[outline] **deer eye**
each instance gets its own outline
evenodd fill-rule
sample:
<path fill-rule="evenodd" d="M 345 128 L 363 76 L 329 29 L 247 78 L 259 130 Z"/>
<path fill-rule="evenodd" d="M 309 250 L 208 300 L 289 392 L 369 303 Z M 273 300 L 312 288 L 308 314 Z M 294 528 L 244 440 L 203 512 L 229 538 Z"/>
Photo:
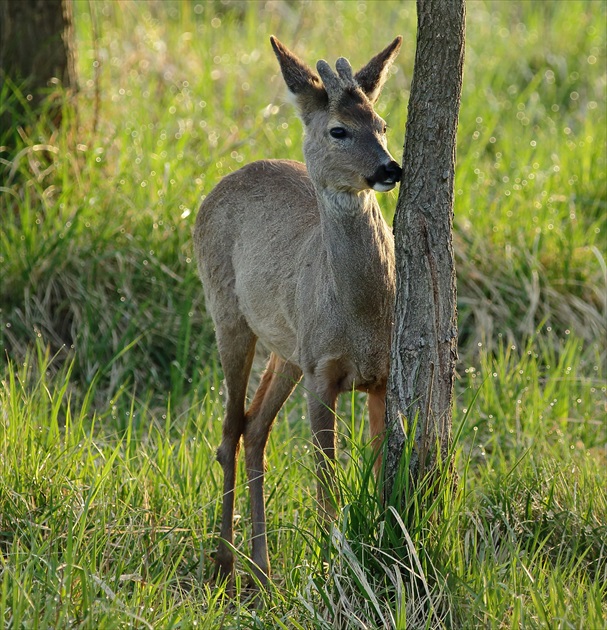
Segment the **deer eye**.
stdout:
<path fill-rule="evenodd" d="M 329 130 L 329 134 L 334 138 L 339 139 L 343 139 L 347 137 L 347 130 L 342 127 L 334 127 Z"/>

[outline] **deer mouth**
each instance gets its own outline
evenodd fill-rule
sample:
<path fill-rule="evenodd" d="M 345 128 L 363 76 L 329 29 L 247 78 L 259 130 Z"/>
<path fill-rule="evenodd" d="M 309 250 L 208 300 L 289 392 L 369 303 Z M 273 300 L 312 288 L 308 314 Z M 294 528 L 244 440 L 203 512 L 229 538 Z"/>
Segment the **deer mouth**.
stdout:
<path fill-rule="evenodd" d="M 383 182 L 377 182 L 373 184 L 372 183 L 371 187 L 374 191 L 379 192 L 387 192 L 395 188 L 396 184 L 396 182 L 389 183 Z"/>
<path fill-rule="evenodd" d="M 382 164 L 375 172 L 372 177 L 366 179 L 370 188 L 378 192 L 386 192 L 392 190 L 401 179 L 402 171 L 401 167 L 393 160 L 386 165 Z"/>

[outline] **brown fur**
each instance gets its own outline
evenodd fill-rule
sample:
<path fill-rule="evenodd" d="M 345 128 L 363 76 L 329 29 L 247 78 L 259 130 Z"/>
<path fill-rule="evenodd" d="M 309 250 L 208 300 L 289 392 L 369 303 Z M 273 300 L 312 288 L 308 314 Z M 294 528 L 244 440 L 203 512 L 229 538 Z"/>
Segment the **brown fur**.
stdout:
<path fill-rule="evenodd" d="M 394 291 L 393 235 L 382 216 L 371 185 L 385 191 L 396 184 L 394 163 L 386 148 L 383 120 L 373 111 L 372 100 L 378 97 L 387 69 L 401 46 L 399 38 L 354 76 L 345 58 L 337 61 L 337 74 L 324 62 L 318 62 L 320 78 L 274 37 L 271 41 L 287 85 L 295 98 L 305 126 L 304 151 L 307 165 L 287 160 L 263 160 L 248 165 L 224 178 L 203 202 L 196 221 L 194 242 L 208 310 L 214 321 L 227 394 L 223 436 L 217 455 L 225 473 L 221 538 L 216 560 L 221 574 L 233 575 L 232 545 L 235 471 L 240 442 L 243 438 L 251 498 L 253 563 L 257 577 L 264 583 L 269 575 L 263 488 L 265 446 L 277 412 L 302 376 L 308 393 L 309 412 L 317 460 L 319 509 L 327 518 L 332 512 L 330 493 L 335 446 L 335 404 L 338 393 L 356 388 L 368 392 L 371 433 L 379 446 L 383 429 Z M 258 338 L 272 353 L 249 409 L 245 412 L 246 390 L 255 347 Z M 329 132 L 336 127 L 347 128 L 347 138 L 336 138 Z"/>

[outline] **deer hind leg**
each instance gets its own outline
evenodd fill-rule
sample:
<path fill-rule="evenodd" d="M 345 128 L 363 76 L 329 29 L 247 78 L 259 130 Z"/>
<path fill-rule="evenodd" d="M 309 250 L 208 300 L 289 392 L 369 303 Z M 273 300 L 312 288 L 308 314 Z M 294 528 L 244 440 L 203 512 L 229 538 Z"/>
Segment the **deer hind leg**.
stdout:
<path fill-rule="evenodd" d="M 224 477 L 221 535 L 215 559 L 219 576 L 228 579 L 231 588 L 234 566 L 234 560 L 231 547 L 233 543 L 234 493 L 240 440 L 245 428 L 245 401 L 248 381 L 255 350 L 256 338 L 243 320 L 235 321 L 234 325 L 226 326 L 224 320 L 217 332 L 218 347 L 224 375 L 227 396 L 221 443 L 217 451 L 217 459 L 222 466 Z"/>
<path fill-rule="evenodd" d="M 244 435 L 245 458 L 250 491 L 252 522 L 252 552 L 253 570 L 261 583 L 266 584 L 269 576 L 270 568 L 267 546 L 265 507 L 263 486 L 265 469 L 264 456 L 266 444 L 275 417 L 301 377 L 301 371 L 299 367 L 280 358 L 272 353 L 252 402 L 246 414 L 246 425 Z"/>
<path fill-rule="evenodd" d="M 313 379 L 307 379 L 309 413 L 315 450 L 317 481 L 317 497 L 321 518 L 325 523 L 334 518 L 335 514 L 335 508 L 332 494 L 336 448 L 336 425 L 335 408 L 337 396 L 337 388 L 329 383 L 315 383 Z"/>

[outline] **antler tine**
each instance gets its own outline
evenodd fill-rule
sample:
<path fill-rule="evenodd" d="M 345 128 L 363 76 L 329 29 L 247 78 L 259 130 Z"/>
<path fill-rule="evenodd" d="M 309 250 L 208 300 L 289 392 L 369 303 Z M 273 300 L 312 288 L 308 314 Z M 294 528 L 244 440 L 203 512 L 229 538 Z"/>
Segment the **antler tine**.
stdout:
<path fill-rule="evenodd" d="M 344 57 L 340 57 L 336 62 L 336 68 L 340 78 L 346 83 L 353 83 L 354 81 L 352 72 L 352 68 L 348 60 Z"/>
<path fill-rule="evenodd" d="M 341 88 L 341 81 L 326 61 L 321 59 L 317 63 L 316 67 L 318 73 L 321 78 L 328 95 L 330 99 L 332 94 L 336 93 Z"/>

